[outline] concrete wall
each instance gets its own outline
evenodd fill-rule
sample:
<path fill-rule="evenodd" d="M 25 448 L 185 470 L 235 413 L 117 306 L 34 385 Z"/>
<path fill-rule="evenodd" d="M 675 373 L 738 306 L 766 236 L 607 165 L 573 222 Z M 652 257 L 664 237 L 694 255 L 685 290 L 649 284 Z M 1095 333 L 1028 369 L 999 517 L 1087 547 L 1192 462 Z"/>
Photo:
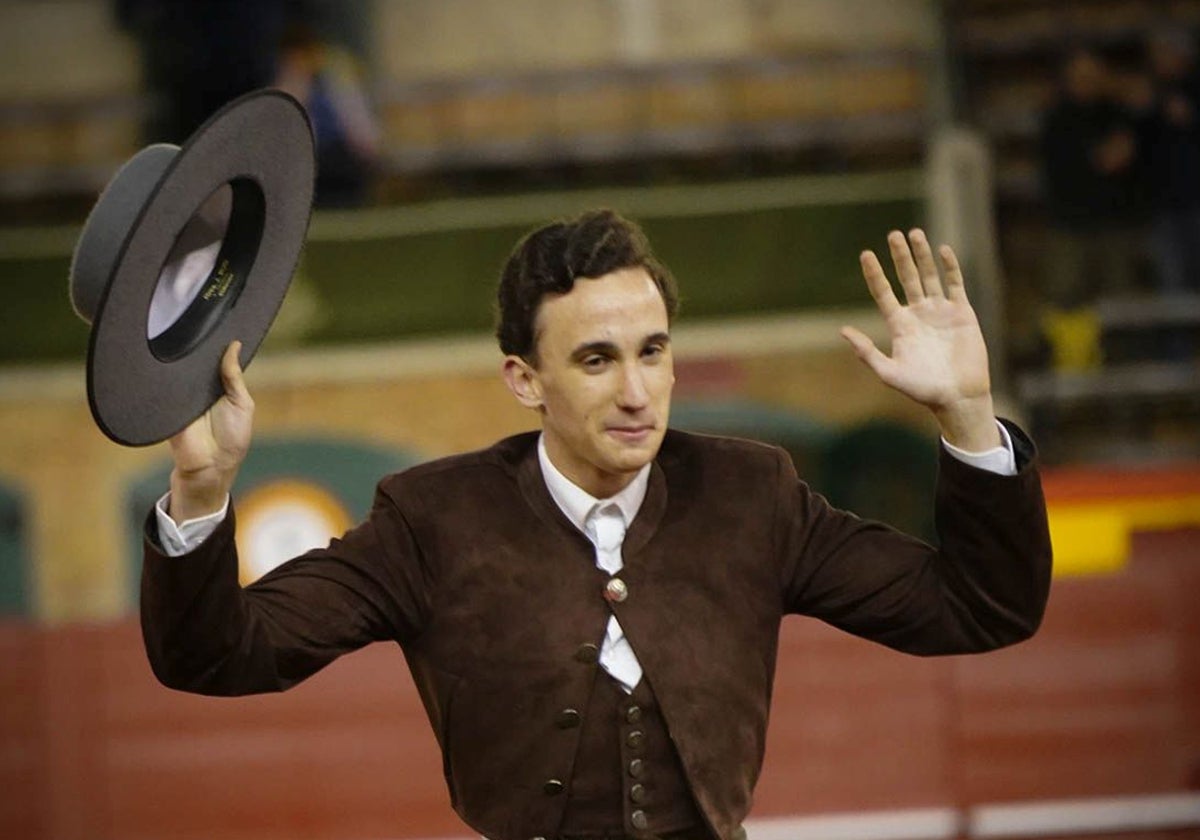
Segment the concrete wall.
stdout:
<path fill-rule="evenodd" d="M 369 30 L 374 61 L 384 78 L 404 81 L 449 75 L 596 66 L 643 61 L 663 62 L 733 58 L 795 51 L 826 52 L 929 48 L 936 34 L 933 0 L 577 0 L 567 3 L 554 0 L 375 0 Z M 139 84 L 139 71 L 134 41 L 117 27 L 111 3 L 98 0 L 6 0 L 0 6 L 0 102 L 76 98 L 136 92 Z"/>
<path fill-rule="evenodd" d="M 557 155 L 588 160 L 735 148 L 791 147 L 829 134 L 852 150 L 854 138 L 896 137 L 886 118 L 901 112 L 913 123 L 923 113 L 927 70 L 920 59 L 935 41 L 937 26 L 932 0 L 533 0 L 365 0 L 350 7 L 351 31 L 366 30 L 370 87 L 377 93 L 385 169 L 406 171 L 474 163 L 533 163 Z M 0 191 L 17 194 L 89 191 L 137 147 L 141 83 L 134 40 L 118 30 L 111 4 L 97 0 L 11 0 L 0 4 Z M 848 115 L 883 118 L 885 124 L 851 128 L 849 139 L 821 121 L 843 122 Z M 911 143 L 921 132 L 907 123 L 900 135 Z M 665 70 L 670 78 L 660 78 L 646 68 Z"/>
<path fill-rule="evenodd" d="M 140 81 L 136 54 L 132 41 L 116 28 L 112 3 L 100 0 L 6 0 L 0 6 L 0 103 L 40 100 L 69 100 L 136 92 Z"/>
<path fill-rule="evenodd" d="M 501 4 L 484 0 L 379 0 L 374 57 L 384 78 L 401 81 L 472 73 L 538 71 L 630 63 L 733 59 L 798 51 L 825 52 L 928 48 L 935 36 L 936 24 L 931 0 L 696 0 L 582 0 L 566 3 L 550 0 L 510 0 Z"/>

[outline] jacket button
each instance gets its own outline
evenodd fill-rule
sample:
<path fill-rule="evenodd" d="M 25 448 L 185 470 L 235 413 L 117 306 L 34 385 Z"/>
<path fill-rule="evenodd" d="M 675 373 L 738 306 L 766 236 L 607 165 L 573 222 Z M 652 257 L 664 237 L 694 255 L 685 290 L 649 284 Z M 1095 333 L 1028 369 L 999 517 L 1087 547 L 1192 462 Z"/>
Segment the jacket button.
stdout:
<path fill-rule="evenodd" d="M 579 712 L 572 708 L 566 708 L 559 712 L 555 720 L 556 726 L 561 729 L 569 729 L 579 726 L 581 721 L 581 716 Z"/>
<path fill-rule="evenodd" d="M 625 718 L 628 723 L 635 724 L 641 720 L 642 715 L 642 711 L 639 706 L 633 705 L 628 708 L 625 713 Z"/>
<path fill-rule="evenodd" d="M 648 827 L 648 819 L 643 810 L 634 810 L 631 814 L 630 819 L 631 823 L 635 829 L 644 830 Z"/>
<path fill-rule="evenodd" d="M 644 764 L 642 759 L 638 758 L 630 761 L 628 767 L 628 772 L 631 777 L 636 778 L 640 778 L 644 772 Z"/>
<path fill-rule="evenodd" d="M 584 643 L 578 647 L 574 655 L 574 659 L 578 662 L 585 664 L 593 664 L 597 662 L 599 658 L 599 649 L 597 645 L 590 643 Z"/>
<path fill-rule="evenodd" d="M 629 796 L 631 801 L 635 804 L 639 804 L 645 801 L 646 795 L 645 787 L 641 783 L 635 784 L 629 789 Z"/>
<path fill-rule="evenodd" d="M 544 783 L 543 790 L 546 795 L 553 796 L 561 793 L 564 788 L 564 783 L 557 779 L 550 779 Z"/>
<path fill-rule="evenodd" d="M 608 601 L 617 603 L 624 602 L 628 596 L 628 587 L 622 579 L 618 578 L 611 578 L 605 586 L 604 596 Z"/>
<path fill-rule="evenodd" d="M 626 738 L 626 742 L 631 749 L 638 750 L 643 746 L 645 734 L 640 730 L 634 730 L 629 732 Z"/>

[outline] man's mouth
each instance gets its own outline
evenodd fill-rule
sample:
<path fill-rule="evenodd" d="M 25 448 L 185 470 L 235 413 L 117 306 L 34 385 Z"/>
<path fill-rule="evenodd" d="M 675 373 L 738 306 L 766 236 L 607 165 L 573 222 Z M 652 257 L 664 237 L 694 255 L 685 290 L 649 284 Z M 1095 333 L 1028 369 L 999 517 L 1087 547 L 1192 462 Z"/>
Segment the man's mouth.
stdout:
<path fill-rule="evenodd" d="M 619 440 L 629 443 L 638 443 L 646 439 L 654 430 L 653 424 L 639 424 L 637 425 L 611 426 L 606 429 L 608 433 Z"/>

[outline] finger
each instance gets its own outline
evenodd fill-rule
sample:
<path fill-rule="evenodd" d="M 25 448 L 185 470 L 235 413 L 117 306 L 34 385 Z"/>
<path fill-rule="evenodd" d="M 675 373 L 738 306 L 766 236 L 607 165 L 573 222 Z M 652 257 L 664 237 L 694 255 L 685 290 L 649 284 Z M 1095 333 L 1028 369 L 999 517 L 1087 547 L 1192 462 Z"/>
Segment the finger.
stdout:
<path fill-rule="evenodd" d="M 879 349 L 869 337 L 858 329 L 848 326 L 843 326 L 840 331 L 841 336 L 849 342 L 860 360 L 870 368 L 880 379 L 887 381 L 888 372 L 893 363 L 891 359 Z"/>
<path fill-rule="evenodd" d="M 960 266 L 954 251 L 947 245 L 941 245 L 938 252 L 944 269 L 946 294 L 947 298 L 954 301 L 967 301 L 967 297 L 964 280 Z"/>
<path fill-rule="evenodd" d="M 860 255 L 860 264 L 863 275 L 872 296 L 885 318 L 900 309 L 901 305 L 895 295 L 891 285 L 876 255 L 871 250 L 865 250 Z"/>
<path fill-rule="evenodd" d="M 942 285 L 939 277 L 939 273 L 930 244 L 923 230 L 915 227 L 909 234 L 909 240 L 916 263 L 924 293 L 928 297 L 940 298 L 944 296 Z"/>
<path fill-rule="evenodd" d="M 903 234 L 899 231 L 891 231 L 887 239 L 891 256 L 901 284 L 905 292 L 907 303 L 911 304 L 916 303 L 925 297 L 917 267 L 913 260 L 909 245 Z"/>
<path fill-rule="evenodd" d="M 247 406 L 253 403 L 245 383 L 239 359 L 239 354 L 242 346 L 241 342 L 234 340 L 226 349 L 221 360 L 220 372 L 226 396 L 236 405 Z"/>

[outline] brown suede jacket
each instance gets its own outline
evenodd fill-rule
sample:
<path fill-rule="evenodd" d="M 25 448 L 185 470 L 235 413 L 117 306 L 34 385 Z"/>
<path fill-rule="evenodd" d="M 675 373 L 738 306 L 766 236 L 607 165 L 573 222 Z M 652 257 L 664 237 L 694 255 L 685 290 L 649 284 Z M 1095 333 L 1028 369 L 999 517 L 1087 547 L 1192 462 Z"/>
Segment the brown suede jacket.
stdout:
<path fill-rule="evenodd" d="M 586 709 L 597 665 L 587 646 L 600 644 L 610 608 L 616 612 L 658 700 L 697 802 L 715 835 L 729 840 L 749 811 L 763 756 L 780 621 L 788 612 L 810 616 L 899 650 L 924 655 L 985 651 L 1026 639 L 1037 629 L 1049 593 L 1051 554 L 1044 502 L 1029 440 L 1011 425 L 1019 473 L 1008 478 L 972 468 L 943 452 L 935 501 L 940 550 L 881 525 L 832 508 L 798 479 L 787 453 L 761 444 L 670 431 L 652 468 L 648 493 L 623 545 L 628 600 L 612 605 L 601 596 L 608 576 L 595 566 L 592 545 L 557 509 L 540 474 L 534 433 L 519 435 L 481 451 L 431 462 L 381 480 L 368 520 L 328 546 L 288 562 L 243 590 L 238 585 L 232 514 L 192 555 L 168 558 L 148 538 L 142 582 L 142 630 L 153 671 L 167 686 L 212 695 L 285 690 L 335 658 L 374 640 L 395 640 L 402 648 L 442 750 L 452 805 L 471 827 L 494 840 L 556 836 L 566 797 L 545 795 L 547 778 L 570 778 L 580 729 L 556 729 L 554 715 L 564 708 Z"/>

